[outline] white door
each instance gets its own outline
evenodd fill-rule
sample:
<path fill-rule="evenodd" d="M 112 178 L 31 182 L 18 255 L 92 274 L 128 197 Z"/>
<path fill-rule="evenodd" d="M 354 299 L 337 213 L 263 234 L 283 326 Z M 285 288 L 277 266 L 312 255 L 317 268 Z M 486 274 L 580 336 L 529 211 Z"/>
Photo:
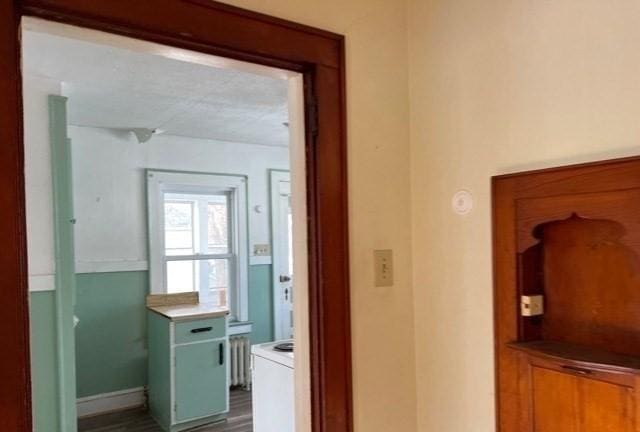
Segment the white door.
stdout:
<path fill-rule="evenodd" d="M 271 180 L 272 192 L 272 219 L 274 294 L 274 320 L 275 340 L 293 339 L 293 299 L 294 295 L 292 222 L 291 201 L 291 189 L 289 173 L 273 171 Z"/>

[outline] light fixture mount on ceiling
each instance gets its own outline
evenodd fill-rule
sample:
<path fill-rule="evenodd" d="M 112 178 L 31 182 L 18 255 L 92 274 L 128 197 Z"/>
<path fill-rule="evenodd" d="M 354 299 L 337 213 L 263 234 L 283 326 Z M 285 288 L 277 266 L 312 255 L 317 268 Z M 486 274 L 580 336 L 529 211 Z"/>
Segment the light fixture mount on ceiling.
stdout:
<path fill-rule="evenodd" d="M 165 131 L 161 129 L 157 128 L 153 129 L 147 128 L 132 128 L 131 131 L 136 137 L 140 144 L 148 142 L 154 135 L 158 135 L 164 133 Z"/>

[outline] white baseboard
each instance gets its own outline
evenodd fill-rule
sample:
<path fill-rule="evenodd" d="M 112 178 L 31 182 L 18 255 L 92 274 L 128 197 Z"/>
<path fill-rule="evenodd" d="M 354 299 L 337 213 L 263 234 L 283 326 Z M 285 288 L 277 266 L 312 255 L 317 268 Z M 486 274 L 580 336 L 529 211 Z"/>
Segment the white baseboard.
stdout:
<path fill-rule="evenodd" d="M 77 399 L 77 414 L 79 418 L 91 416 L 115 411 L 143 406 L 145 402 L 145 387 L 130 389 L 115 392 L 96 395 Z"/>

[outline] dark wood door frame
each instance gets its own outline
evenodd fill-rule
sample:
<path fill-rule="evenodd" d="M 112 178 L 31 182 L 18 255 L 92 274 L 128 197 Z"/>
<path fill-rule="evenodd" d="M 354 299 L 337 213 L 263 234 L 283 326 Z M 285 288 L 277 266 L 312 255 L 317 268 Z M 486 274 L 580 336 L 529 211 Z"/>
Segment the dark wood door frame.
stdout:
<path fill-rule="evenodd" d="M 211 54 L 297 71 L 304 74 L 305 92 L 309 240 L 309 285 L 311 356 L 312 432 L 348 432 L 352 430 L 351 362 L 347 210 L 346 131 L 344 72 L 344 38 L 339 35 L 207 0 L 160 0 L 152 2 L 121 0 L 7 0 L 0 3 L 0 182 L 2 189 L 0 196 L 0 237 L 5 245 L 0 251 L 0 286 L 3 310 L 0 316 L 0 336 L 3 346 L 0 366 L 0 431 L 32 432 L 31 407 L 27 267 L 19 27 L 22 16 L 32 16 L 95 29 Z"/>

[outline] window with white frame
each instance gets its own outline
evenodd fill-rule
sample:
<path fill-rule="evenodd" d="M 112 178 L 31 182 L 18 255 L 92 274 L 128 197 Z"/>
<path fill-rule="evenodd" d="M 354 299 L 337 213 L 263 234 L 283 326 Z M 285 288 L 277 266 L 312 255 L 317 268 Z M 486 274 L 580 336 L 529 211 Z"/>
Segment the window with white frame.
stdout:
<path fill-rule="evenodd" d="M 247 248 L 246 179 L 242 176 L 227 176 L 150 170 L 147 172 L 151 285 L 151 293 L 164 293 L 199 292 L 201 302 L 209 302 L 222 307 L 226 306 L 230 309 L 232 320 L 247 321 L 247 278 L 248 264 Z"/>

